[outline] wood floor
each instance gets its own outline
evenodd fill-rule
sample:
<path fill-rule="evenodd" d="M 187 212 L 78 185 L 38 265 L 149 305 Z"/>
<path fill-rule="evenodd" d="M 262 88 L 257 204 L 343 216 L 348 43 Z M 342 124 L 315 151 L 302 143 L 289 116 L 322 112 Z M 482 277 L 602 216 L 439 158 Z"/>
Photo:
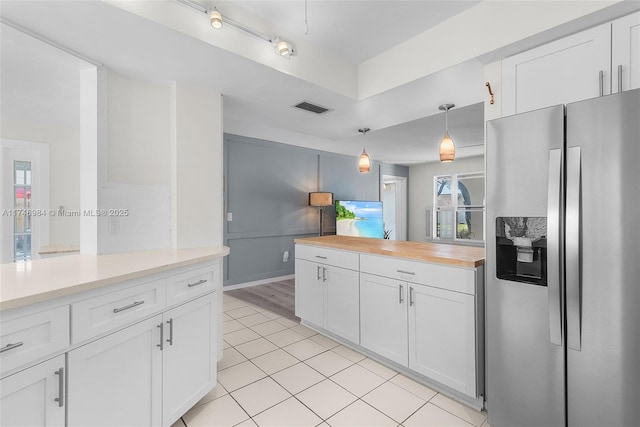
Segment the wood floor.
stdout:
<path fill-rule="evenodd" d="M 287 318 L 299 320 L 295 315 L 295 292 L 294 279 L 290 279 L 281 281 L 228 291 L 224 292 L 229 295 L 260 307 L 269 310 Z"/>

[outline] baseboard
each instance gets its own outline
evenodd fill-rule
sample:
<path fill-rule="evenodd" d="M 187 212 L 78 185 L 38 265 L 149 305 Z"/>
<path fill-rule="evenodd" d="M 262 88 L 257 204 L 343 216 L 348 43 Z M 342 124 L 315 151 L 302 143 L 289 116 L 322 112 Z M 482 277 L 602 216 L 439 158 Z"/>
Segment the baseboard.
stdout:
<path fill-rule="evenodd" d="M 238 289 L 255 286 L 262 285 L 284 280 L 292 279 L 296 276 L 293 273 L 288 275 L 282 276 L 265 279 L 249 282 L 242 283 L 238 284 L 223 286 L 223 292 L 226 291 Z"/>

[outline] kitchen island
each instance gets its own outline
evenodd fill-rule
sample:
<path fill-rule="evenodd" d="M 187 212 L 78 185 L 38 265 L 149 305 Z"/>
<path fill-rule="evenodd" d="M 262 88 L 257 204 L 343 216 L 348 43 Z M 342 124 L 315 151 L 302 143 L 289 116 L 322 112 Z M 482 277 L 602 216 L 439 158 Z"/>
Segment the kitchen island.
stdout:
<path fill-rule="evenodd" d="M 475 247 L 429 243 L 394 241 L 344 236 L 325 236 L 296 239 L 296 315 L 302 319 L 302 323 L 355 349 L 427 385 L 478 409 L 482 409 L 484 402 L 484 249 Z"/>
<path fill-rule="evenodd" d="M 156 250 L 97 256 L 73 255 L 0 265 L 0 346 L 1 424 L 55 425 L 84 426 L 99 423 L 113 425 L 170 425 L 216 385 L 216 364 L 221 347 L 221 259 L 230 252 L 225 246 L 178 250 Z"/>

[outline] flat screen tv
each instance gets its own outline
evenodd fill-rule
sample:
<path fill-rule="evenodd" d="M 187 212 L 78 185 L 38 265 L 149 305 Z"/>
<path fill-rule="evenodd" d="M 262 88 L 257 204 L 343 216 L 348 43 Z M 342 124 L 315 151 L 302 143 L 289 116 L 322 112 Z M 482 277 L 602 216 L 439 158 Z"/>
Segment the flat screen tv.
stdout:
<path fill-rule="evenodd" d="M 336 212 L 336 234 L 339 235 L 375 238 L 384 238 L 383 210 L 382 201 L 362 201 L 338 200 L 335 202 Z"/>

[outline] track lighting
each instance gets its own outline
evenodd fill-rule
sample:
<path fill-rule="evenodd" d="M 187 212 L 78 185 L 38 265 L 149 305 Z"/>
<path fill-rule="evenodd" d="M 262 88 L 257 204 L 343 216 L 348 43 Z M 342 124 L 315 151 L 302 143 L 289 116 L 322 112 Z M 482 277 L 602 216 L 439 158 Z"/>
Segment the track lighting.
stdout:
<path fill-rule="evenodd" d="M 292 44 L 285 41 L 278 37 L 270 37 L 245 25 L 233 20 L 228 17 L 221 14 L 215 7 L 212 9 L 208 9 L 201 5 L 190 0 L 174 0 L 181 4 L 208 15 L 210 24 L 215 29 L 220 29 L 223 27 L 223 23 L 245 32 L 253 36 L 261 39 L 275 46 L 275 52 L 280 56 L 288 59 L 295 54 Z"/>

